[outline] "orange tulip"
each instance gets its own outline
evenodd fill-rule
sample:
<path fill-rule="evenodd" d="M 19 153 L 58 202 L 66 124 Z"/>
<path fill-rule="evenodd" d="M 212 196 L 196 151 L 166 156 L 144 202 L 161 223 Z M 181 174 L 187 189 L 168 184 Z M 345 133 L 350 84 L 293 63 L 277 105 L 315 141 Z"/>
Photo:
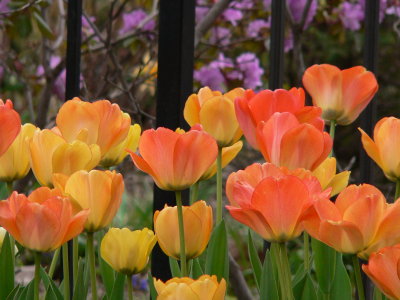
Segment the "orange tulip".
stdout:
<path fill-rule="evenodd" d="M 335 249 L 340 252 L 353 254 L 357 254 L 360 258 L 367 259 L 371 252 L 375 251 L 383 247 L 393 245 L 400 242 L 400 201 L 393 204 L 387 204 L 384 196 L 378 189 L 368 184 L 358 185 L 350 185 L 339 194 L 335 203 L 325 199 L 317 200 L 307 213 L 304 224 L 306 229 L 310 235 Z"/>
<path fill-rule="evenodd" d="M 290 169 L 303 168 L 310 170 L 314 170 L 321 163 L 326 159 L 332 148 L 332 140 L 328 133 L 319 130 L 312 125 L 307 123 L 300 123 L 294 115 L 285 111 L 284 113 L 274 113 L 267 122 L 260 122 L 257 129 L 257 141 L 261 152 L 264 156 L 265 160 L 279 166 L 284 166 Z"/>
<path fill-rule="evenodd" d="M 187 260 L 200 256 L 205 249 L 209 241 L 213 225 L 212 208 L 205 203 L 205 201 L 198 201 L 190 206 L 183 206 L 183 218 L 185 238 L 186 256 Z M 154 215 L 154 228 L 160 247 L 167 255 L 176 259 L 180 259 L 180 245 L 179 236 L 178 215 L 177 206 L 171 207 L 166 205 L 161 211 L 156 211 Z"/>
<path fill-rule="evenodd" d="M 358 117 L 374 96 L 378 89 L 378 85 L 374 74 L 368 71 L 363 66 L 358 66 L 342 70 L 332 65 L 326 64 L 320 65 L 313 65 L 306 70 L 303 76 L 303 83 L 307 91 L 312 97 L 313 104 L 321 108 L 323 118 L 328 121 L 335 121 L 341 125 L 347 125 L 351 123 Z"/>
<path fill-rule="evenodd" d="M 5 153 L 12 143 L 17 136 L 21 129 L 21 122 L 19 114 L 13 109 L 13 104 L 10 100 L 6 100 L 6 104 L 0 98 L 0 156 Z"/>
<path fill-rule="evenodd" d="M 197 124 L 201 124 L 206 132 L 215 138 L 220 147 L 225 147 L 230 146 L 239 140 L 242 135 L 235 113 L 234 102 L 235 98 L 242 96 L 245 91 L 241 88 L 236 88 L 223 95 L 218 91 L 212 91 L 209 87 L 204 87 L 199 90 L 198 94 L 192 94 L 186 101 L 184 109 L 184 118 L 190 126 Z"/>
<path fill-rule="evenodd" d="M 161 128 L 147 130 L 143 133 L 139 143 L 139 150 L 141 157 L 128 150 L 134 163 L 139 169 L 149 174 L 153 179 L 159 188 L 172 191 L 184 190 L 199 180 L 199 179 L 213 163 L 216 158 L 218 149 L 215 141 L 208 133 L 198 130 L 194 130 L 184 133 L 175 132 L 167 128 L 159 127 Z"/>
<path fill-rule="evenodd" d="M 400 245 L 396 245 L 391 247 L 386 247 L 378 251 L 371 254 L 368 261 L 368 264 L 361 266 L 363 270 L 374 283 L 389 299 L 396 300 L 400 299 L 400 272 L 399 268 L 400 264 Z"/>
<path fill-rule="evenodd" d="M 228 178 L 226 188 L 227 197 L 231 205 L 226 207 L 234 219 L 250 227 L 266 240 L 277 242 L 284 242 L 295 238 L 301 234 L 303 230 L 302 222 L 305 213 L 315 200 L 320 198 L 329 199 L 330 189 L 323 191 L 317 179 L 308 171 L 303 169 L 289 170 L 284 167 L 278 167 L 270 163 L 260 164 L 255 163 L 244 170 L 232 173 Z"/>
<path fill-rule="evenodd" d="M 386 177 L 392 181 L 397 181 L 400 177 L 400 141 L 398 138 L 400 135 L 400 119 L 393 117 L 385 117 L 377 123 L 374 129 L 374 141 L 361 129 L 359 129 L 362 134 L 362 143 L 364 148 L 367 153 L 378 165 L 383 171 Z"/>
<path fill-rule="evenodd" d="M 99 145 L 102 158 L 113 147 L 119 144 L 127 137 L 131 123 L 130 115 L 122 112 L 117 104 L 112 104 L 107 100 L 100 100 L 92 103 L 80 100 L 76 97 L 64 103 L 57 114 L 56 123 L 59 130 L 66 141 L 71 143 L 75 140 L 80 140 L 90 145 L 95 144 Z"/>
<path fill-rule="evenodd" d="M 154 279 L 154 285 L 158 295 L 157 300 L 220 300 L 225 299 L 226 285 L 226 281 L 222 278 L 219 284 L 216 275 L 202 275 L 196 280 L 188 277 L 178 278 L 173 278 L 164 283 L 160 280 Z"/>
<path fill-rule="evenodd" d="M 53 179 L 54 185 L 70 197 L 72 201 L 84 209 L 91 209 L 85 224 L 85 229 L 90 232 L 95 232 L 109 225 L 116 214 L 122 202 L 122 196 L 124 189 L 124 184 L 122 175 L 113 171 L 107 171 L 93 170 L 89 172 L 83 170 L 73 173 L 70 177 L 60 174 L 54 174 Z"/>
<path fill-rule="evenodd" d="M 35 190 L 27 197 L 14 191 L 6 201 L 0 201 L 0 226 L 2 226 L 22 245 L 32 250 L 43 252 L 53 251 L 58 248 L 63 244 L 81 233 L 88 214 L 87 210 L 78 211 L 67 198 L 63 197 L 61 193 L 58 189 L 50 189 L 46 187 L 42 187 Z"/>
<path fill-rule="evenodd" d="M 264 90 L 256 94 L 251 90 L 247 90 L 242 97 L 236 98 L 235 105 L 236 115 L 240 126 L 246 138 L 246 139 L 253 148 L 258 149 L 256 138 L 256 131 L 258 124 L 262 121 L 267 122 L 272 115 L 276 112 L 292 112 L 300 123 L 309 123 L 313 125 L 318 129 L 323 130 L 324 124 L 323 120 L 321 118 L 321 109 L 313 106 L 305 106 L 305 96 L 303 88 L 293 88 L 288 91 L 283 89 L 278 89 L 274 91 L 270 90 Z"/>
<path fill-rule="evenodd" d="M 53 131 L 46 129 L 41 131 L 37 129 L 29 143 L 30 153 L 30 159 L 31 167 L 36 178 L 41 185 L 48 186 L 52 186 L 53 184 L 52 177 L 53 173 L 61 173 L 66 175 L 70 175 L 79 170 L 91 170 L 100 162 L 100 151 L 99 146 L 95 144 L 89 145 L 78 140 L 68 144 L 63 138 Z"/>

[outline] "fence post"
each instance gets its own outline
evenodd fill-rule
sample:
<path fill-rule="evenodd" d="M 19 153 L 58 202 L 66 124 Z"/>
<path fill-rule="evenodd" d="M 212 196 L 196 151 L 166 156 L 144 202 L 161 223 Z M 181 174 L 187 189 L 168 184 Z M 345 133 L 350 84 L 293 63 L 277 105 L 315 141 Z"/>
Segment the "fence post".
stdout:
<path fill-rule="evenodd" d="M 282 87 L 283 83 L 284 57 L 284 40 L 285 18 L 285 1 L 279 0 L 272 0 L 271 7 L 271 27 L 270 50 L 270 54 L 269 58 L 270 62 L 269 73 L 270 73 L 269 82 L 269 89 L 274 90 Z"/>
<path fill-rule="evenodd" d="M 68 0 L 67 25 L 67 42 L 66 65 L 66 80 L 65 101 L 66 101 L 80 95 L 80 68 L 81 48 L 82 6 L 82 0 Z M 69 269 L 70 295 L 72 299 L 74 286 L 73 269 L 72 240 L 68 242 L 68 259 Z"/>
<path fill-rule="evenodd" d="M 158 67 L 156 122 L 157 127 L 161 126 L 169 128 L 174 130 L 178 127 L 185 128 L 187 126 L 183 118 L 183 109 L 185 101 L 193 90 L 194 37 L 195 13 L 195 0 L 161 0 L 159 14 Z M 171 278 L 168 258 L 161 250 L 157 244 L 153 250 L 152 259 L 152 275 L 159 279 L 166 280 Z M 165 204 L 171 205 L 175 205 L 175 197 L 173 192 L 165 192 L 154 185 L 154 193 L 153 212 L 157 210 L 161 210 Z"/>

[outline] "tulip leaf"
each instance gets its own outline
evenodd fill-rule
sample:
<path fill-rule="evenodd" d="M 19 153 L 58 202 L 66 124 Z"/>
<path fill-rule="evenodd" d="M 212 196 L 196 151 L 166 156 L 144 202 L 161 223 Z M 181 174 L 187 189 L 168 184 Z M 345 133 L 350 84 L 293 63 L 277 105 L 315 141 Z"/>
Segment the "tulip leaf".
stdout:
<path fill-rule="evenodd" d="M 59 289 L 56 285 L 51 279 L 43 268 L 41 266 L 40 271 L 40 275 L 46 290 L 46 298 L 44 299 L 52 299 L 63 300 L 63 297 Z M 50 293 L 49 297 L 51 297 L 52 298 L 47 298 L 49 293 Z"/>
<path fill-rule="evenodd" d="M 374 292 L 373 299 L 376 300 L 388 300 L 388 299 L 375 285 L 374 288 Z"/>
<path fill-rule="evenodd" d="M 113 269 L 109 266 L 107 262 L 105 262 L 101 256 L 100 254 L 99 256 L 99 260 L 100 272 L 106 292 L 106 295 L 110 296 L 111 295 L 115 279 L 115 273 Z"/>
<path fill-rule="evenodd" d="M 192 276 L 190 276 L 194 279 L 197 279 L 204 274 L 204 273 L 201 266 L 198 258 L 196 258 L 191 261 L 193 261 L 192 272 Z"/>
<path fill-rule="evenodd" d="M 110 297 L 107 298 L 110 300 L 117 300 L 124 299 L 124 286 L 126 275 L 119 272 L 117 272 L 116 275 L 113 288 Z"/>
<path fill-rule="evenodd" d="M 151 300 L 156 300 L 156 299 L 158 295 L 154 285 L 154 280 L 151 274 L 152 273 L 149 273 L 148 278 L 148 284 L 150 292 Z"/>
<path fill-rule="evenodd" d="M 169 263 L 172 276 L 173 277 L 181 277 L 181 271 L 179 266 L 178 261 L 170 257 L 169 258 Z"/>
<path fill-rule="evenodd" d="M 6 299 L 9 294 L 14 290 L 14 260 L 12 252 L 12 245 L 9 234 L 7 233 L 4 238 L 0 254 L 0 268 L 1 272 L 0 289 L 0 300 Z"/>
<path fill-rule="evenodd" d="M 293 289 L 294 297 L 295 299 L 304 300 L 316 300 L 318 299 L 315 286 L 311 277 L 309 273 L 303 273 L 303 276 L 301 280 L 295 285 Z"/>
<path fill-rule="evenodd" d="M 19 295 L 22 291 L 23 289 L 24 288 L 18 285 L 11 291 L 11 293 L 7 296 L 6 300 L 11 300 L 20 298 L 19 297 Z"/>
<path fill-rule="evenodd" d="M 271 252 L 267 249 L 265 257 L 259 284 L 260 284 L 260 299 L 271 300 L 275 300 L 280 299 L 278 293 L 278 289 L 275 269 L 273 263 Z"/>
<path fill-rule="evenodd" d="M 78 275 L 75 282 L 74 288 L 74 292 L 72 300 L 77 300 L 86 299 L 87 293 L 87 289 L 85 289 L 85 283 L 84 285 L 85 280 L 84 276 L 88 273 L 85 272 L 85 266 L 84 259 L 80 259 L 78 265 Z"/>
<path fill-rule="evenodd" d="M 22 291 L 19 295 L 18 300 L 22 300 L 33 299 L 34 289 L 34 280 L 33 280 L 25 287 L 24 287 Z"/>
<path fill-rule="evenodd" d="M 351 300 L 352 298 L 352 291 L 351 282 L 343 262 L 342 255 L 343 254 L 337 253 L 336 260 L 336 268 L 335 277 L 331 293 L 331 298 L 329 299 L 336 300 Z"/>
<path fill-rule="evenodd" d="M 307 272 L 304 267 L 304 263 L 301 263 L 298 268 L 292 280 L 292 286 L 295 287 L 299 282 L 303 280 Z"/>
<path fill-rule="evenodd" d="M 227 233 L 225 223 L 223 219 L 215 228 L 212 233 L 208 247 L 207 254 L 205 269 L 205 274 L 216 275 L 219 281 L 223 278 L 228 282 L 229 276 L 228 244 L 227 237 Z"/>
<path fill-rule="evenodd" d="M 316 276 L 318 285 L 324 294 L 328 294 L 331 293 L 332 288 L 335 276 L 336 266 L 336 262 L 337 252 L 333 249 L 325 244 L 313 238 L 311 240 L 311 244 L 314 255 L 314 260 Z"/>
<path fill-rule="evenodd" d="M 250 230 L 248 232 L 248 252 L 250 260 L 251 266 L 252 264 L 252 269 L 254 277 L 258 289 L 260 292 L 260 283 L 262 272 L 263 267 L 260 260 L 258 253 L 254 245 Z"/>

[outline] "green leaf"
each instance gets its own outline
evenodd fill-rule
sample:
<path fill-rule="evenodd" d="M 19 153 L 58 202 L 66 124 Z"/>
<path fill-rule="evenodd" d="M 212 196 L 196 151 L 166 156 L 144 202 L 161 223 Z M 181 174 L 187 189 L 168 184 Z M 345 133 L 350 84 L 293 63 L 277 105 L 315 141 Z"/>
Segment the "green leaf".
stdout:
<path fill-rule="evenodd" d="M 298 268 L 292 280 L 292 286 L 294 287 L 302 280 L 303 280 L 307 272 L 304 267 L 304 263 L 301 263 Z"/>
<path fill-rule="evenodd" d="M 31 20 L 29 15 L 24 13 L 23 13 L 15 15 L 17 16 L 13 20 L 13 28 L 16 32 L 21 38 L 25 38 L 29 36 L 32 31 L 32 27 Z"/>
<path fill-rule="evenodd" d="M 44 269 L 41 266 L 40 271 L 40 275 L 46 290 L 46 298 L 44 299 L 52 299 L 63 300 L 63 298 L 62 294 L 59 289 L 54 282 L 55 281 L 52 281 Z M 52 298 L 47 298 L 47 294 L 50 293 L 50 295 L 48 296 Z"/>
<path fill-rule="evenodd" d="M 181 271 L 179 266 L 178 261 L 170 257 L 169 258 L 169 263 L 172 276 L 173 277 L 181 277 Z"/>
<path fill-rule="evenodd" d="M 34 280 L 33 280 L 25 287 L 24 287 L 21 293 L 18 298 L 18 300 L 22 300 L 33 299 L 34 289 Z"/>
<path fill-rule="evenodd" d="M 194 258 L 196 259 L 193 259 L 192 276 L 190 276 L 194 279 L 197 279 L 204 274 L 204 273 L 201 266 L 198 258 Z"/>
<path fill-rule="evenodd" d="M 22 292 L 23 288 L 24 287 L 22 287 L 18 285 L 17 285 L 7 297 L 6 300 L 9 300 L 18 299 L 20 293 Z"/>
<path fill-rule="evenodd" d="M 158 295 L 154 285 L 154 281 L 152 276 L 150 272 L 149 274 L 148 277 L 148 283 L 150 291 L 151 300 L 156 300 L 156 299 Z"/>
<path fill-rule="evenodd" d="M 9 294 L 14 290 L 14 260 L 12 252 L 12 245 L 9 234 L 7 233 L 4 238 L 3 243 L 1 248 L 0 257 L 0 300 L 6 299 Z"/>
<path fill-rule="evenodd" d="M 118 272 L 117 271 L 116 276 L 113 288 L 110 297 L 107 298 L 110 300 L 117 300 L 124 299 L 124 286 L 126 275 Z"/>
<path fill-rule="evenodd" d="M 78 265 L 78 275 L 75 282 L 74 287 L 74 292 L 72 300 L 82 300 L 86 299 L 87 295 L 87 289 L 85 289 L 85 283 L 84 285 L 85 279 L 85 263 L 84 259 L 80 258 Z"/>
<path fill-rule="evenodd" d="M 205 269 L 205 274 L 216 275 L 219 281 L 223 278 L 228 282 L 229 276 L 228 244 L 227 237 L 227 233 L 224 220 L 222 220 L 215 228 L 212 233 L 208 247 L 207 254 L 206 264 Z"/>
<path fill-rule="evenodd" d="M 257 251 L 254 245 L 250 230 L 248 232 L 248 252 L 250 260 L 252 267 L 254 278 L 258 289 L 260 292 L 260 285 L 262 270 L 263 268 Z"/>
<path fill-rule="evenodd" d="M 113 269 L 109 266 L 107 262 L 105 262 L 101 256 L 100 254 L 99 256 L 99 260 L 100 272 L 106 292 L 106 294 L 109 298 L 111 295 L 115 279 L 115 273 Z"/>
<path fill-rule="evenodd" d="M 314 261 L 317 281 L 320 288 L 324 294 L 329 294 L 331 291 L 335 277 L 337 252 L 333 249 L 325 244 L 313 238 L 311 240 L 311 244 L 314 255 Z"/>
<path fill-rule="evenodd" d="M 351 282 L 343 262 L 342 255 L 343 254 L 337 253 L 336 260 L 336 265 L 335 278 L 333 283 L 333 287 L 331 293 L 331 300 L 351 300 L 352 298 L 352 291 Z"/>
<path fill-rule="evenodd" d="M 376 300 L 388 300 L 388 299 L 375 285 L 374 288 L 374 292 L 373 299 Z"/>
<path fill-rule="evenodd" d="M 37 12 L 33 12 L 33 17 L 35 20 L 41 33 L 47 38 L 53 40 L 55 37 L 52 31 L 49 26 L 43 18 Z"/>
<path fill-rule="evenodd" d="M 316 289 L 313 282 L 311 277 L 310 274 L 305 273 L 302 279 L 293 287 L 294 298 L 300 300 L 318 300 Z"/>
<path fill-rule="evenodd" d="M 275 269 L 273 264 L 271 252 L 267 249 L 260 279 L 260 299 L 267 300 L 276 300 L 280 299 L 278 293 L 278 288 Z"/>

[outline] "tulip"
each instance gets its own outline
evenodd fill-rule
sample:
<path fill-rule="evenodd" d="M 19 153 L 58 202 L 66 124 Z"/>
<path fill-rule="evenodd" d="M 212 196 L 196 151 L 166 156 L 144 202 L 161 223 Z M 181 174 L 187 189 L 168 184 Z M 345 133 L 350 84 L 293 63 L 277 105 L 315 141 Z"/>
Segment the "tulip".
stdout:
<path fill-rule="evenodd" d="M 323 189 L 332 188 L 331 196 L 335 196 L 345 188 L 348 184 L 349 179 L 350 175 L 350 171 L 344 171 L 336 175 L 336 159 L 333 157 L 329 157 L 322 162 L 313 172 L 313 176 L 317 177 Z"/>
<path fill-rule="evenodd" d="M 147 265 L 151 251 L 156 243 L 157 239 L 152 230 L 145 228 L 141 230 L 130 231 L 128 228 L 118 229 L 120 228 L 111 228 L 105 235 L 102 240 L 100 250 L 102 258 L 116 271 L 129 275 L 140 273 Z"/>
<path fill-rule="evenodd" d="M 76 97 L 71 100 L 67 101 L 60 109 L 57 115 L 56 122 L 58 128 L 64 138 L 70 143 L 76 140 L 82 141 L 90 145 L 97 144 L 100 148 L 102 158 L 115 146 L 121 143 L 127 137 L 131 123 L 130 115 L 122 112 L 117 104 L 112 104 L 107 100 L 100 100 L 92 103 L 83 101 Z"/>
<path fill-rule="evenodd" d="M 109 225 L 116 214 L 122 202 L 122 196 L 124 189 L 124 184 L 122 175 L 113 171 L 102 171 L 98 170 L 86 171 L 82 170 L 74 173 L 69 177 L 61 174 L 54 174 L 53 179 L 54 185 L 60 189 L 73 200 L 72 201 L 84 209 L 91 209 L 85 224 L 85 230 L 89 232 L 95 232 Z"/>
<path fill-rule="evenodd" d="M 288 167 L 289 169 L 302 168 L 313 170 L 326 159 L 332 148 L 332 140 L 328 133 L 319 130 L 312 125 L 307 123 L 300 123 L 294 115 L 285 111 L 284 113 L 274 113 L 267 122 L 260 122 L 257 129 L 257 140 L 260 150 L 266 161 L 276 165 Z"/>
<path fill-rule="evenodd" d="M 13 142 L 16 137 L 20 131 L 21 127 L 21 122 L 19 114 L 13 109 L 13 104 L 10 100 L 6 100 L 6 104 L 0 98 L 0 156 L 4 154 Z"/>
<path fill-rule="evenodd" d="M 184 118 L 190 126 L 197 124 L 201 124 L 206 132 L 208 132 L 217 142 L 219 147 L 225 147 L 230 146 L 239 140 L 242 135 L 235 113 L 234 102 L 235 98 L 243 95 L 244 91 L 242 88 L 236 88 L 223 95 L 218 91 L 212 91 L 209 87 L 205 87 L 199 90 L 198 94 L 192 94 L 186 101 L 184 109 Z"/>
<path fill-rule="evenodd" d="M 29 160 L 29 148 L 27 142 L 28 139 L 32 137 L 34 133 L 36 128 L 34 125 L 27 123 L 22 126 L 20 131 L 17 137 L 3 155 L 0 155 L 0 181 L 8 182 L 12 182 L 16 180 L 20 179 L 26 176 L 29 171 L 30 167 Z"/>
<path fill-rule="evenodd" d="M 196 280 L 187 277 L 179 278 L 173 278 L 164 283 L 160 280 L 154 279 L 154 285 L 158 295 L 157 300 L 177 299 L 194 300 L 222 300 L 225 298 L 226 286 L 226 281 L 222 278 L 219 284 L 216 275 L 202 275 Z"/>
<path fill-rule="evenodd" d="M 40 185 L 52 187 L 53 185 L 52 177 L 53 173 L 59 173 L 69 175 L 79 170 L 91 170 L 100 162 L 100 151 L 99 146 L 94 144 L 90 145 L 80 141 L 74 141 L 71 143 L 67 143 L 61 136 L 50 130 L 46 129 L 41 131 L 37 129 L 29 143 L 30 153 L 30 161 L 33 172 Z"/>
<path fill-rule="evenodd" d="M 213 221 L 212 208 L 203 201 L 198 201 L 190 206 L 183 206 L 183 218 L 186 260 L 198 257 L 205 249 L 209 241 L 213 225 Z M 161 211 L 156 211 L 154 215 L 154 230 L 157 236 L 158 242 L 161 248 L 167 255 L 176 259 L 180 259 L 180 244 L 179 237 L 178 214 L 177 206 L 171 207 L 166 205 Z"/>
<path fill-rule="evenodd" d="M 358 66 L 342 70 L 332 65 L 326 64 L 320 65 L 313 65 L 306 70 L 303 76 L 303 84 L 307 91 L 311 96 L 314 105 L 322 108 L 322 117 L 328 121 L 334 121 L 341 125 L 347 125 L 351 123 L 358 117 L 374 96 L 378 89 L 378 85 L 374 74 L 368 71 L 363 66 Z"/>
<path fill-rule="evenodd" d="M 100 164 L 106 168 L 120 164 L 128 154 L 127 149 L 133 152 L 136 151 L 139 143 L 141 128 L 139 124 L 131 125 L 127 136 L 121 143 L 111 148 L 105 155 L 102 159 Z"/>
<path fill-rule="evenodd" d="M 362 143 L 364 148 L 367 153 L 378 165 L 383 171 L 387 178 L 392 181 L 396 181 L 400 179 L 400 142 L 398 138 L 400 134 L 400 119 L 393 117 L 385 117 L 377 123 L 374 129 L 374 137 L 373 141 L 362 129 L 359 129 L 362 135 Z"/>
<path fill-rule="evenodd" d="M 378 251 L 371 254 L 368 261 L 368 264 L 361 266 L 363 270 L 374 283 L 388 298 L 393 300 L 400 299 L 400 275 L 399 271 L 400 259 L 400 245 L 396 245 L 391 247 L 386 247 Z"/>
<path fill-rule="evenodd" d="M 267 122 L 272 115 L 276 112 L 290 112 L 297 118 L 300 123 L 309 123 L 313 125 L 318 129 L 322 131 L 324 126 L 324 122 L 321 118 L 321 109 L 313 106 L 305 106 L 305 96 L 303 88 L 293 88 L 288 91 L 283 89 L 278 89 L 274 91 L 270 90 L 264 90 L 256 94 L 251 90 L 247 90 L 242 97 L 236 98 L 235 103 L 235 109 L 237 118 L 240 126 L 247 140 L 252 147 L 258 150 L 259 148 L 256 139 L 256 133 L 258 124 L 262 121 Z"/>
<path fill-rule="evenodd" d="M 330 193 L 330 189 L 323 191 L 317 179 L 308 171 L 303 169 L 289 170 L 284 167 L 278 167 L 270 163 L 260 164 L 255 163 L 244 170 L 232 173 L 228 178 L 226 188 L 226 192 L 230 205 L 226 206 L 233 218 L 251 228 L 266 240 L 276 242 L 284 242 L 295 238 L 301 234 L 303 230 L 302 222 L 305 213 L 315 200 L 321 198 L 328 199 Z"/>
<path fill-rule="evenodd" d="M 166 128 L 161 127 L 156 130 L 152 129 L 144 131 L 139 143 L 139 148 L 140 156 L 128 150 L 135 165 L 141 170 L 149 174 L 160 189 L 172 191 L 184 190 L 199 180 L 216 159 L 218 149 L 215 141 L 208 133 L 198 130 L 194 130 L 184 133 L 175 132 Z"/>
<path fill-rule="evenodd" d="M 88 214 L 87 210 L 78 211 L 76 207 L 70 202 L 68 198 L 62 196 L 61 191 L 44 187 L 35 190 L 27 197 L 14 191 L 6 201 L 0 201 L 0 226 L 4 227 L 21 245 L 35 251 L 44 252 L 52 251 L 58 248 L 63 244 L 81 233 Z"/>
<path fill-rule="evenodd" d="M 357 186 L 351 185 L 344 189 L 338 196 L 335 203 L 332 202 L 327 199 L 320 199 L 314 202 L 313 206 L 307 212 L 304 223 L 305 228 L 310 235 L 340 252 L 352 254 L 356 254 L 363 259 L 368 259 L 370 253 L 386 246 L 390 246 L 400 242 L 400 201 L 393 204 L 387 204 L 384 196 L 378 189 L 371 185 L 367 184 Z"/>

